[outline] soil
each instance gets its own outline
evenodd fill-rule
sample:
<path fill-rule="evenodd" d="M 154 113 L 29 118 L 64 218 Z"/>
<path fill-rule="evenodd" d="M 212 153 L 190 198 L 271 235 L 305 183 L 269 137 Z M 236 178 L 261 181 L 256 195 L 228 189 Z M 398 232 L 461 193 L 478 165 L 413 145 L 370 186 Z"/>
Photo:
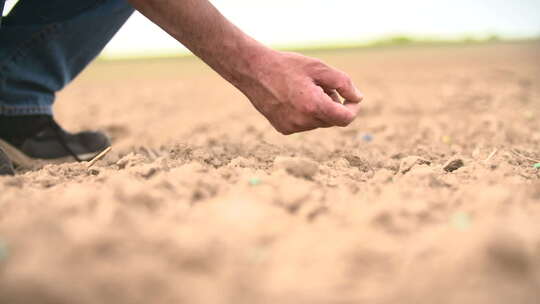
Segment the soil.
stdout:
<path fill-rule="evenodd" d="M 20 172 L 16 177 L 0 177 L 0 303 L 322 303 L 540 303 L 540 170 L 534 167 L 540 156 L 540 42 L 474 45 L 388 48 L 310 53 L 349 73 L 366 95 L 361 116 L 349 127 L 320 130 L 286 137 L 274 131 L 241 94 L 194 58 L 136 61 L 96 62 L 59 96 L 55 109 L 56 119 L 69 130 L 102 129 L 113 137 L 113 151 L 89 169 L 80 163 L 50 164 L 38 170 Z"/>

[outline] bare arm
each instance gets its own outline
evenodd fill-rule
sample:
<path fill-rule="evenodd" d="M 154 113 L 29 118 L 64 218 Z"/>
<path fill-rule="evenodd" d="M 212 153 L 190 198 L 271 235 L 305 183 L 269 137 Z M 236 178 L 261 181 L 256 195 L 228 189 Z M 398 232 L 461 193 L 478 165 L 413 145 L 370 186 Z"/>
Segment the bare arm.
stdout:
<path fill-rule="evenodd" d="M 318 60 L 291 53 L 278 52 L 270 49 L 248 36 L 230 22 L 207 0 L 128 0 L 137 9 L 187 47 L 222 76 L 245 94 L 256 108 L 262 113 L 279 132 L 287 134 L 314 129 L 319 127 L 346 126 L 356 117 L 362 96 L 354 87 L 349 77 L 343 73 L 327 66 Z M 345 100 L 345 104 L 338 103 L 337 91 Z"/>

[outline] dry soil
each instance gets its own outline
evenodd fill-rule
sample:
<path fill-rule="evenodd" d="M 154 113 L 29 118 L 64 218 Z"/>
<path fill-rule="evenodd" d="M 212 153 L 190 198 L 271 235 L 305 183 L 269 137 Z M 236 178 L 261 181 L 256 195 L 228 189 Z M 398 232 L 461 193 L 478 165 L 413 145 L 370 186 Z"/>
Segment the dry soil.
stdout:
<path fill-rule="evenodd" d="M 540 303 L 540 171 L 532 166 L 540 160 L 540 42 L 475 45 L 386 48 L 311 53 L 350 74 L 366 96 L 361 114 L 353 125 L 284 137 L 273 130 L 241 94 L 194 58 L 136 61 L 97 62 L 59 95 L 55 110 L 57 119 L 70 131 L 95 128 L 107 131 L 114 139 L 114 150 L 88 171 L 83 163 L 54 164 L 0 179 L 0 303 L 127 303 L 278 303 L 282 304 L 365 303 Z"/>

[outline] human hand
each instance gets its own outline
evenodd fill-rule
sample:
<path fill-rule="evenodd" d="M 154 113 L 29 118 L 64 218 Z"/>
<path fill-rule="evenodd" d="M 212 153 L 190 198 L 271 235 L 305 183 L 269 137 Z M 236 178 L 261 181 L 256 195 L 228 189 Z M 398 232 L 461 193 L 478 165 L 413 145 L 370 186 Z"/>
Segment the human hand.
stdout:
<path fill-rule="evenodd" d="M 320 61 L 297 54 L 280 52 L 269 49 L 244 33 L 225 18 L 208 0 L 189 1 L 135 0 L 127 0 L 136 8 L 186 46 L 225 79 L 240 89 L 279 132 L 289 134 L 325 127 L 338 126 L 346 126 L 354 120 L 358 112 L 362 96 L 354 86 L 350 78 L 342 72 L 328 66 Z M 343 105 L 340 101 L 340 96 L 345 99 Z"/>
<path fill-rule="evenodd" d="M 344 127 L 348 125 L 356 118 L 363 96 L 355 87 L 351 80 L 346 74 L 327 65 L 319 60 L 292 53 L 272 51 L 268 56 L 261 57 L 253 65 L 255 75 L 254 80 L 247 83 L 236 85 L 249 99 L 258 111 L 264 115 L 276 130 L 285 135 L 321 128 L 336 126 Z M 344 99 L 343 104 L 339 96 Z"/>

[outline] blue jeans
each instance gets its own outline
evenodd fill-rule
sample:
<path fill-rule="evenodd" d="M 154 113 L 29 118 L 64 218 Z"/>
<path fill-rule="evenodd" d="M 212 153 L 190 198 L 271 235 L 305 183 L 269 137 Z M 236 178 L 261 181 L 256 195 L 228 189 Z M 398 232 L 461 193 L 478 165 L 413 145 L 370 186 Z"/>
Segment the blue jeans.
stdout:
<path fill-rule="evenodd" d="M 20 0 L 7 17 L 3 18 L 0 28 L 0 115 L 34 115 L 43 114 L 52 115 L 52 106 L 56 93 L 71 81 L 95 58 L 133 12 L 133 8 L 124 0 Z M 4 0 L 0 0 L 0 8 L 4 6 Z"/>

